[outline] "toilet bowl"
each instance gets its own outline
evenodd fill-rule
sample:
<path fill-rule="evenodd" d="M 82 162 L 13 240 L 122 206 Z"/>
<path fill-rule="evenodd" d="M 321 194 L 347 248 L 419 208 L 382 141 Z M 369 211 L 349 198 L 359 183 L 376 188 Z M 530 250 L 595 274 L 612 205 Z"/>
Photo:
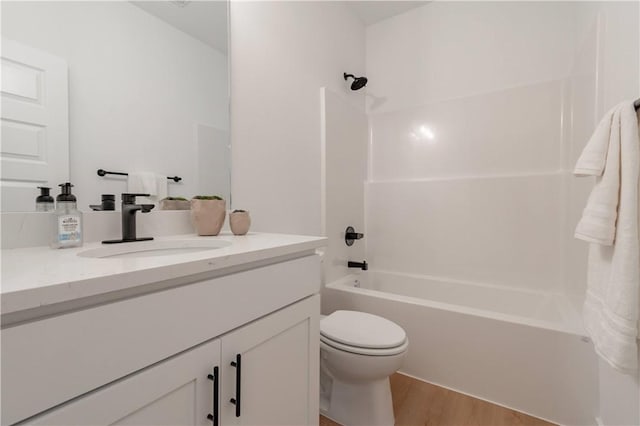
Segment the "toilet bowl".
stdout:
<path fill-rule="evenodd" d="M 345 426 L 360 425 L 380 426 L 394 424 L 394 419 L 389 380 L 389 376 L 399 369 L 406 355 L 408 347 L 408 339 L 403 329 L 396 324 L 384 318 L 363 312 L 349 311 L 337 311 L 321 318 L 320 324 L 321 378 L 321 393 L 320 410 L 323 415 Z"/>

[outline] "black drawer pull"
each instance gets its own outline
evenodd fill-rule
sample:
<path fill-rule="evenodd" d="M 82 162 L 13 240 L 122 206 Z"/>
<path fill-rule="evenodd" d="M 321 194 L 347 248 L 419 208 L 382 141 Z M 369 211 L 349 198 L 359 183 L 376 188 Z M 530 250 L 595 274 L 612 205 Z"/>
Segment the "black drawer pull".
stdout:
<path fill-rule="evenodd" d="M 213 381 L 213 414 L 208 414 L 206 418 L 213 422 L 213 426 L 218 426 L 219 411 L 218 407 L 219 395 L 219 367 L 215 366 L 213 370 L 213 375 L 209 373 L 208 378 Z"/>
<path fill-rule="evenodd" d="M 230 365 L 236 368 L 236 394 L 235 398 L 230 398 L 230 403 L 235 404 L 235 416 L 240 418 L 241 408 L 241 354 L 236 354 L 236 361 L 231 361 Z"/>

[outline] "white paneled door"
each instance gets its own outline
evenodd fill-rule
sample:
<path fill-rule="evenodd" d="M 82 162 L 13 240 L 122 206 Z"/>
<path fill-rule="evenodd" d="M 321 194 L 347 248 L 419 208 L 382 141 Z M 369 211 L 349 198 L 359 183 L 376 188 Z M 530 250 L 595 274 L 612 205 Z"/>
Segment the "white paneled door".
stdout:
<path fill-rule="evenodd" d="M 33 211 L 35 207 L 35 198 L 38 194 L 37 186 L 55 187 L 69 179 L 68 65 L 64 60 L 48 53 L 3 38 L 1 56 L 1 151 L 0 155 L 1 167 L 0 179 L 2 211 Z"/>

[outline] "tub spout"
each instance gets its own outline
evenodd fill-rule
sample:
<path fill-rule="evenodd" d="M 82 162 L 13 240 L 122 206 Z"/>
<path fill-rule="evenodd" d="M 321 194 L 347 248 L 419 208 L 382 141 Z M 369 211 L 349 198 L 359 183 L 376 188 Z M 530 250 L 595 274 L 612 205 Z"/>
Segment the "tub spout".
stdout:
<path fill-rule="evenodd" d="M 368 270 L 368 265 L 365 259 L 363 262 L 358 262 L 348 261 L 348 267 L 351 268 L 359 268 L 363 270 L 364 271 Z"/>

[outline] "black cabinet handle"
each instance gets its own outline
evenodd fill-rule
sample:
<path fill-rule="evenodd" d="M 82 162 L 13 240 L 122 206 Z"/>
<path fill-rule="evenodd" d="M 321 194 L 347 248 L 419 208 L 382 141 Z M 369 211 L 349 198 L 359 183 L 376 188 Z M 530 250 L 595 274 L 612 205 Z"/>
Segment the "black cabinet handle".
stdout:
<path fill-rule="evenodd" d="M 241 408 L 241 354 L 236 354 L 236 362 L 232 361 L 230 365 L 236 368 L 236 397 L 230 399 L 230 402 L 235 405 L 235 416 L 240 418 Z"/>
<path fill-rule="evenodd" d="M 209 374 L 207 378 L 213 381 L 213 414 L 208 414 L 207 418 L 213 422 L 213 426 L 218 426 L 219 410 L 218 404 L 219 398 L 219 367 L 215 366 L 213 370 L 213 374 Z"/>

